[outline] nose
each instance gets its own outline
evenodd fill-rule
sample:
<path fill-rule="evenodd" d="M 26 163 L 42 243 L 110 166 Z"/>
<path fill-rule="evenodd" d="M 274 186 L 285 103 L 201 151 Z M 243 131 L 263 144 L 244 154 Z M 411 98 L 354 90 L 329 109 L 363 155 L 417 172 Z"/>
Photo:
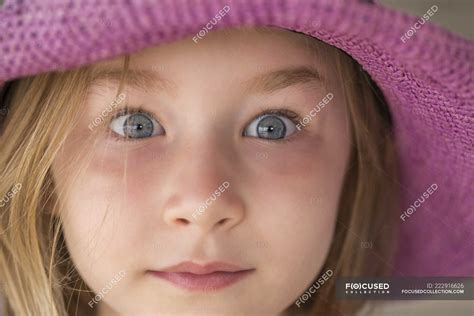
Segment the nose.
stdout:
<path fill-rule="evenodd" d="M 206 196 L 204 193 L 193 193 L 186 196 L 182 193 L 170 199 L 164 214 L 164 220 L 169 227 L 182 228 L 193 226 L 200 228 L 204 232 L 209 232 L 213 230 L 229 230 L 237 225 L 242 221 L 244 212 L 243 208 L 239 202 L 230 197 L 231 193 L 227 191 L 231 186 L 229 181 L 225 181 L 212 192 L 208 191 Z"/>
<path fill-rule="evenodd" d="M 163 217 L 166 224 L 175 229 L 183 229 L 193 227 L 199 228 L 205 233 L 215 230 L 227 231 L 235 227 L 242 222 L 245 214 L 244 203 L 237 191 L 237 184 L 232 181 L 232 167 L 224 157 L 215 150 L 207 150 L 207 152 L 201 151 L 197 157 L 175 160 L 177 172 L 172 172 L 172 179 L 168 178 L 167 185 L 169 194 L 165 201 Z"/>

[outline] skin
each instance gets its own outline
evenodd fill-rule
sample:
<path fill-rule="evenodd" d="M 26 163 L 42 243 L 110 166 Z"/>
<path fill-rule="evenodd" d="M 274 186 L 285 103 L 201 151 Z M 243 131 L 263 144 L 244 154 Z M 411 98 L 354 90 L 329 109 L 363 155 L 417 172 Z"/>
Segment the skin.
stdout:
<path fill-rule="evenodd" d="M 345 108 L 329 64 L 322 62 L 307 45 L 302 35 L 286 31 L 225 30 L 210 33 L 196 45 L 191 38 L 147 49 L 131 56 L 130 68 L 156 71 L 168 83 L 159 87 L 136 88 L 131 85 L 125 87 L 126 100 L 113 109 L 119 111 L 126 103 L 131 107 L 140 106 L 157 118 L 166 134 L 137 140 L 120 139 L 109 127 L 114 112 L 108 114 L 103 123 L 92 131 L 87 126 L 112 102 L 118 85 L 112 80 L 98 82 L 92 85 L 80 118 L 53 164 L 53 173 L 60 196 L 61 214 L 67 246 L 77 270 L 91 289 L 98 294 L 121 270 L 123 275 L 93 308 L 99 308 L 99 315 L 214 315 L 281 315 L 318 278 L 331 245 L 336 220 L 338 201 L 349 156 L 349 132 Z M 189 291 L 147 274 L 147 270 L 159 270 L 186 260 L 202 264 L 213 261 L 224 261 L 255 270 L 251 275 L 229 287 L 212 291 Z M 330 91 L 335 96 L 302 130 L 288 136 L 287 141 L 266 139 L 242 135 L 244 129 L 266 108 L 291 110 L 304 118 Z M 245 84 L 257 76 L 271 71 L 300 66 L 313 67 L 325 78 L 326 88 L 319 82 L 300 83 L 270 92 L 245 90 Z M 230 186 L 195 219 L 192 215 L 226 180 Z M 95 64 L 96 69 L 122 69 L 123 58 Z"/>

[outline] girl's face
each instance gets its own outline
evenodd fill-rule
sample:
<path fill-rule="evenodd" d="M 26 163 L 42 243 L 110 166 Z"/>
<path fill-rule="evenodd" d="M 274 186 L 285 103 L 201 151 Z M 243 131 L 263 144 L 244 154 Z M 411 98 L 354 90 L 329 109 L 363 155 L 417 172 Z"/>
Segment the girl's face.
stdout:
<path fill-rule="evenodd" d="M 302 36 L 286 31 L 225 30 L 211 33 L 197 43 L 189 39 L 145 50 L 132 56 L 124 88 L 125 100 L 114 102 L 123 66 L 123 58 L 96 64 L 97 76 L 84 103 L 81 117 L 53 164 L 53 172 L 60 201 L 66 242 L 74 263 L 82 278 L 97 295 L 88 305 L 99 309 L 101 315 L 216 314 L 277 315 L 293 304 L 320 273 L 331 245 L 337 214 L 338 201 L 350 152 L 350 135 L 343 100 L 330 65 L 321 62 Z M 322 107 L 317 105 L 331 92 L 335 97 Z"/>

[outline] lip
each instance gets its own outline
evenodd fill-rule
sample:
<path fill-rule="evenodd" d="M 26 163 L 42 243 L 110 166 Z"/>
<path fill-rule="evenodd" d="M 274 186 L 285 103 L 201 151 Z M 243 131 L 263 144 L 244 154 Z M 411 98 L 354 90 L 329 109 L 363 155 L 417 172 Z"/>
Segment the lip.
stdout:
<path fill-rule="evenodd" d="M 156 271 L 154 269 L 147 272 L 155 277 L 165 280 L 180 288 L 192 291 L 212 291 L 224 288 L 232 285 L 253 273 L 256 269 L 246 269 L 233 264 L 221 262 L 213 262 L 202 265 L 188 261 Z"/>

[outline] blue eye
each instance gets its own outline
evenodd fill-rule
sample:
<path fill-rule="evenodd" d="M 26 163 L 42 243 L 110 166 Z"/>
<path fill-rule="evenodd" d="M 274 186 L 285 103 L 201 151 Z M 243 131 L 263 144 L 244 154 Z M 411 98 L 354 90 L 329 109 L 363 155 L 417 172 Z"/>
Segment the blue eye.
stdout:
<path fill-rule="evenodd" d="M 296 132 L 296 126 L 293 120 L 283 115 L 271 114 L 265 114 L 260 116 L 254 120 L 248 125 L 244 131 L 244 136 L 248 136 L 260 138 L 273 140 L 282 139 L 287 137 Z"/>
<path fill-rule="evenodd" d="M 134 113 L 127 113 L 116 116 L 111 122 L 109 126 L 110 129 L 117 134 L 125 138 L 138 139 L 150 137 L 161 134 L 164 134 L 164 130 L 162 126 L 152 117 L 148 114 L 144 112 L 136 112 Z"/>

